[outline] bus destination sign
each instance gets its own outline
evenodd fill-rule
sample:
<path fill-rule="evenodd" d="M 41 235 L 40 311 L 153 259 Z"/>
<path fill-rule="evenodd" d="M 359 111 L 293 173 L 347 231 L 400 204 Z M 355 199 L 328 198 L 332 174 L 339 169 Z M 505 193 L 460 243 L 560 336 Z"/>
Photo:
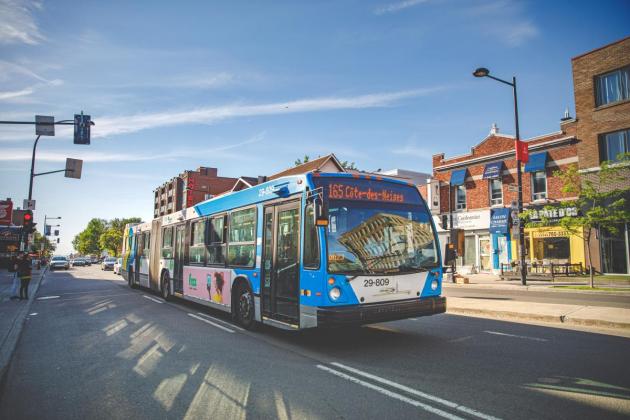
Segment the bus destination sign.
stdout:
<path fill-rule="evenodd" d="M 335 183 L 333 182 L 329 184 L 328 193 L 328 199 L 347 200 L 370 201 L 378 202 L 405 203 L 405 197 L 403 192 L 390 189 L 384 186 L 379 188 L 373 188 L 369 186 L 347 185 L 349 184 Z"/>

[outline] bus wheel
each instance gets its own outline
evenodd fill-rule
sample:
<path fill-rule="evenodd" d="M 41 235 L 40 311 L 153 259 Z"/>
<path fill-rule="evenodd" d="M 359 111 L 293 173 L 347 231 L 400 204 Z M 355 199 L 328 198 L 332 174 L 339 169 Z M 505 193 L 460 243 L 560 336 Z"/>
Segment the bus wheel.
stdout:
<path fill-rule="evenodd" d="M 168 274 L 166 272 L 162 274 L 161 287 L 161 293 L 164 300 L 168 300 L 170 299 L 170 295 L 169 278 Z"/>
<path fill-rule="evenodd" d="M 254 314 L 255 310 L 253 294 L 247 286 L 241 285 L 238 290 L 235 302 L 236 306 L 235 311 L 237 322 L 247 329 L 253 329 L 255 326 L 255 318 Z"/>

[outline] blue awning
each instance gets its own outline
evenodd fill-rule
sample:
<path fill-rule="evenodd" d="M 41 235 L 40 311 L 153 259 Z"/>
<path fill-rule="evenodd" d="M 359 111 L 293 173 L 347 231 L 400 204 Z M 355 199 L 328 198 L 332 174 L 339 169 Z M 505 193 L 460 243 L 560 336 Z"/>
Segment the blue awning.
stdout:
<path fill-rule="evenodd" d="M 501 178 L 504 162 L 500 161 L 486 164 L 484 170 L 482 179 L 492 179 Z"/>
<path fill-rule="evenodd" d="M 463 169 L 459 170 L 455 170 L 451 172 L 451 174 L 450 185 L 455 186 L 463 185 L 465 181 L 467 171 L 466 169 Z"/>
<path fill-rule="evenodd" d="M 510 208 L 497 208 L 495 209 L 491 209 L 491 215 L 489 229 L 490 233 L 495 233 L 506 234 L 509 232 L 509 228 Z"/>
<path fill-rule="evenodd" d="M 548 153 L 546 152 L 542 152 L 536 154 L 530 155 L 528 161 L 525 166 L 525 172 L 531 172 L 544 171 L 546 166 L 547 159 Z"/>

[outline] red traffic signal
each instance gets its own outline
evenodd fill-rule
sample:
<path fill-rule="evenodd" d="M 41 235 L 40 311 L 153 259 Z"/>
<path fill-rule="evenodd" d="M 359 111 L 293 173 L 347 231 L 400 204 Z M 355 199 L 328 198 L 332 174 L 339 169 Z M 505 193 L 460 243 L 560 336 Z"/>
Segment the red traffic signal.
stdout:
<path fill-rule="evenodd" d="M 27 210 L 24 214 L 23 219 L 23 230 L 27 233 L 32 233 L 34 229 L 33 216 L 33 214 L 31 210 Z"/>

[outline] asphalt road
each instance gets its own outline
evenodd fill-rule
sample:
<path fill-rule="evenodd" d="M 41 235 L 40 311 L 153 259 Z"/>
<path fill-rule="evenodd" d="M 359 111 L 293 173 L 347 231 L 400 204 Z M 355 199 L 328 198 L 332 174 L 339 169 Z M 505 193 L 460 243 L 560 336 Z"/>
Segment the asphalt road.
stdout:
<path fill-rule="evenodd" d="M 255 332 L 239 330 L 226 315 L 182 302 L 166 303 L 145 290 L 131 290 L 111 272 L 102 273 L 95 266 L 48 274 L 33 305 L 2 390 L 0 409 L 1 419 L 200 418 L 347 418 L 351 419 L 430 418 L 465 419 L 626 418 L 630 415 L 630 367 L 628 361 L 629 339 L 608 335 L 449 315 L 393 322 L 347 330 L 319 330 L 294 333 L 265 328 Z"/>
<path fill-rule="evenodd" d="M 507 301 L 519 301 L 545 303 L 562 304 L 624 308 L 630 308 L 630 293 L 620 294 L 612 294 L 597 292 L 587 292 L 551 291 L 527 290 L 517 291 L 501 289 L 479 288 L 466 288 L 466 286 L 448 286 L 443 288 L 443 294 L 447 297 L 502 300 Z"/>

